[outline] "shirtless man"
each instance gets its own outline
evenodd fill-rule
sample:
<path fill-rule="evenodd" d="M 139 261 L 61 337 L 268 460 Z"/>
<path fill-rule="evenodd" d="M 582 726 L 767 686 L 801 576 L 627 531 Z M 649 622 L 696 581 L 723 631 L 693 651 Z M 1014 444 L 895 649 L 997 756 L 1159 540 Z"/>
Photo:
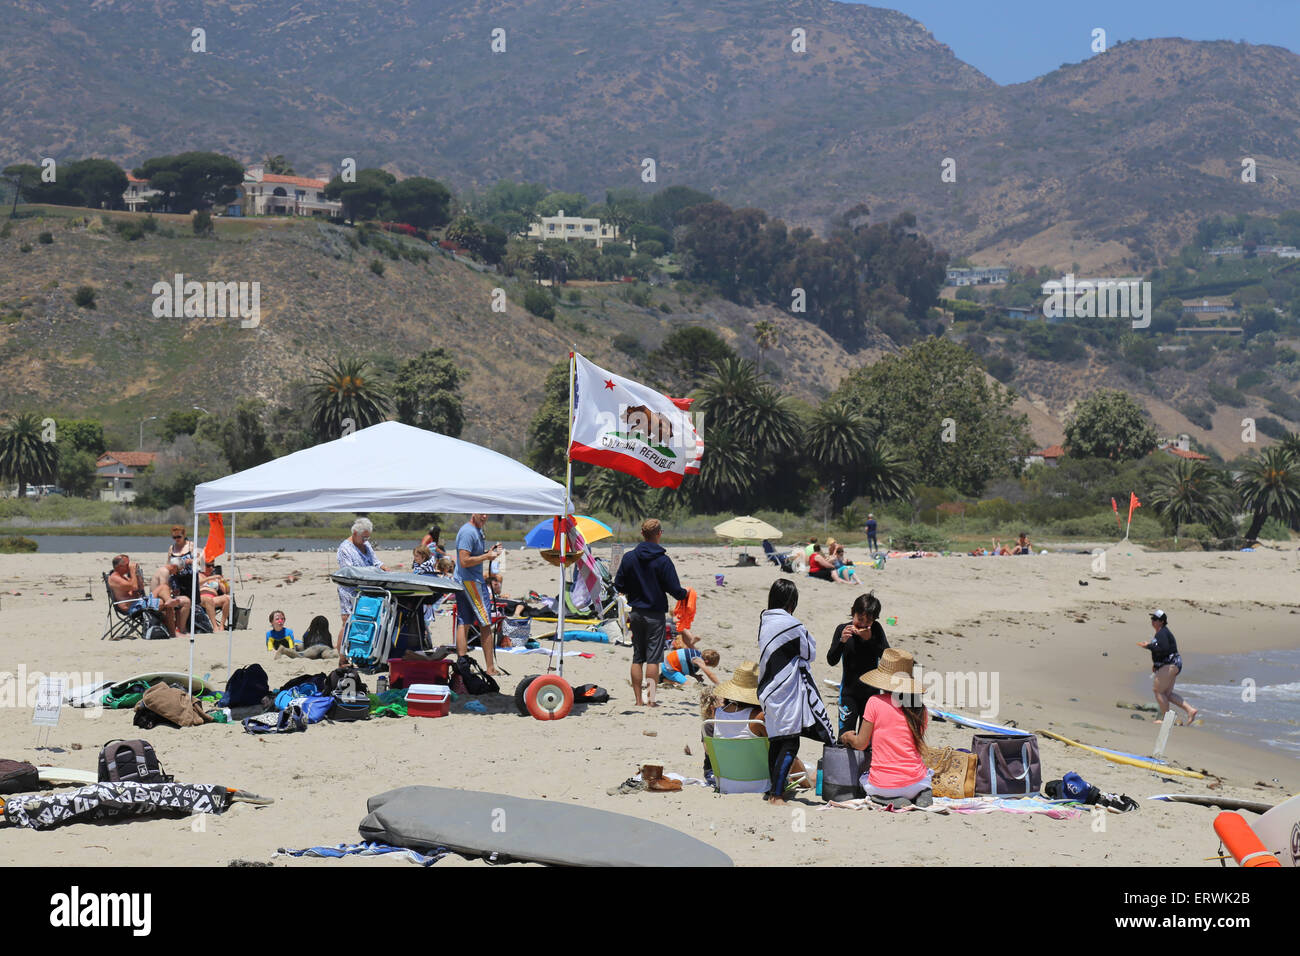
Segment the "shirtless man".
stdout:
<path fill-rule="evenodd" d="M 114 602 L 131 614 L 146 608 L 158 611 L 172 636 L 189 633 L 179 631 L 178 624 L 188 618 L 190 602 L 187 597 L 169 597 L 165 599 L 158 595 L 148 593 L 139 564 L 133 563 L 127 555 L 121 553 L 113 559 L 111 572 L 108 579 L 109 586 Z"/>

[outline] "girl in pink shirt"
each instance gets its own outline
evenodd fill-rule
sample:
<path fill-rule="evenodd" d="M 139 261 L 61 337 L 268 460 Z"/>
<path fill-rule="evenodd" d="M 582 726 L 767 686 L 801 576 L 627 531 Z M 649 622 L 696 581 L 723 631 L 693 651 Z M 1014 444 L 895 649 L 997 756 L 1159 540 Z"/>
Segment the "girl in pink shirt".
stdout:
<path fill-rule="evenodd" d="M 932 803 L 931 774 L 924 764 L 920 751 L 928 717 L 920 697 L 921 689 L 912 678 L 914 663 L 911 653 L 889 647 L 883 653 L 878 667 L 862 676 L 861 681 L 870 687 L 885 692 L 871 697 L 867 702 L 859 730 L 842 733 L 840 742 L 859 750 L 872 747 L 870 768 L 861 781 L 866 793 L 881 803 L 893 803 L 897 808 L 910 801 L 925 807 Z"/>

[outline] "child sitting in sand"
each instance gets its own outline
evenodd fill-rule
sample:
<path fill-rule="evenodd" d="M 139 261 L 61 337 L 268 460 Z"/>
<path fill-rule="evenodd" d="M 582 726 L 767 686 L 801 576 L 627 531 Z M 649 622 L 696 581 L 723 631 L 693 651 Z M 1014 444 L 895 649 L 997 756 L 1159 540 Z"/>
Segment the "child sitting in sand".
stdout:
<path fill-rule="evenodd" d="M 292 658 L 319 659 L 331 653 L 333 649 L 333 637 L 328 619 L 322 615 L 317 615 L 312 620 L 300 644 L 295 641 L 296 647 L 277 647 L 274 655 Z M 274 625 L 274 614 L 271 621 Z"/>
<path fill-rule="evenodd" d="M 715 650 L 706 650 L 702 652 L 692 647 L 672 649 L 665 654 L 660 670 L 661 681 L 668 681 L 684 686 L 688 675 L 699 681 L 703 680 L 696 671 L 701 671 L 715 685 L 720 682 L 711 669 L 717 666 L 720 660 L 720 654 Z"/>
<path fill-rule="evenodd" d="M 292 630 L 285 628 L 286 617 L 283 611 L 277 610 L 271 613 L 269 617 L 271 629 L 266 632 L 267 651 L 275 651 L 279 649 L 284 649 L 297 651 L 302 649 L 302 644 L 296 638 Z"/>
<path fill-rule="evenodd" d="M 835 575 L 842 580 L 848 581 L 856 583 L 856 570 L 853 562 L 846 560 L 844 549 L 842 545 L 838 545 L 833 553 L 833 562 L 835 569 Z"/>

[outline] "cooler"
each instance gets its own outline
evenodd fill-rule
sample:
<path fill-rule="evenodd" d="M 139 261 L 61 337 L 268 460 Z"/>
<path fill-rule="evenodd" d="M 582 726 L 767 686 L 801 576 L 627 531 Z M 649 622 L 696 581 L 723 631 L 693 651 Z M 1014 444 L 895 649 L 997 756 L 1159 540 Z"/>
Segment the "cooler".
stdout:
<path fill-rule="evenodd" d="M 448 685 L 451 661 L 446 659 L 434 661 L 391 659 L 389 663 L 389 687 L 395 689 L 413 686 L 417 684 L 438 685 Z"/>
<path fill-rule="evenodd" d="M 423 684 L 414 684 L 408 688 L 406 699 L 408 716 L 433 717 L 448 716 L 451 690 L 447 685 Z"/>

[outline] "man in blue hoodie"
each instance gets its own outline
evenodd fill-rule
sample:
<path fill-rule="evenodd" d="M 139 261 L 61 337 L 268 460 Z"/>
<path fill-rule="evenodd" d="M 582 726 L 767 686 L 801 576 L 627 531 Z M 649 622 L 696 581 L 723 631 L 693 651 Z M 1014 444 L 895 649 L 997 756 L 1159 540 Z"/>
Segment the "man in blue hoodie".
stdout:
<path fill-rule="evenodd" d="M 615 588 L 628 600 L 633 650 L 631 676 L 637 706 L 645 706 L 647 701 L 643 701 L 642 680 L 648 679 L 648 706 L 656 707 L 655 695 L 660 667 L 666 648 L 666 631 L 665 620 L 668 608 L 667 594 L 684 601 L 688 592 L 680 584 L 673 562 L 660 544 L 661 524 L 657 519 L 646 519 L 641 526 L 642 542 L 632 551 L 624 555 L 614 579 Z"/>

